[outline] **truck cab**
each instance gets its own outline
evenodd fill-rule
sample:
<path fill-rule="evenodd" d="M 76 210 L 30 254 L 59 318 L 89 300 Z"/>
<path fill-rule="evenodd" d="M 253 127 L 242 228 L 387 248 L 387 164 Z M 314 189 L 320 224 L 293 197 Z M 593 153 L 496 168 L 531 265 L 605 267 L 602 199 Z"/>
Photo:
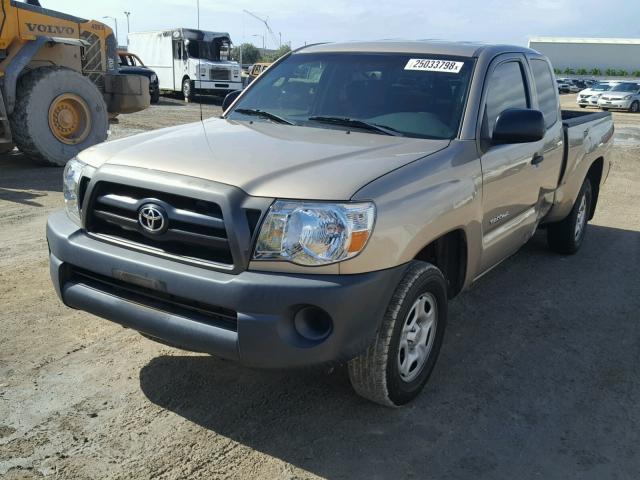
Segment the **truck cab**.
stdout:
<path fill-rule="evenodd" d="M 227 95 L 229 92 L 243 89 L 239 63 L 229 60 L 231 39 L 228 33 L 180 28 L 168 31 L 133 33 L 129 35 L 130 43 L 129 48 L 146 60 L 147 66 L 155 71 L 158 75 L 161 90 L 177 92 L 181 92 L 187 101 L 197 94 Z"/>

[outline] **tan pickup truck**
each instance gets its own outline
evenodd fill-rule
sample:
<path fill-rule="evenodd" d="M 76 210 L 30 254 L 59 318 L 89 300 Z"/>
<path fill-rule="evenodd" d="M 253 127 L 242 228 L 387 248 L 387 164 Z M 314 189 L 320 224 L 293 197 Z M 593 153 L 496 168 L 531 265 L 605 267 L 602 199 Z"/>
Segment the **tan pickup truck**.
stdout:
<path fill-rule="evenodd" d="M 346 363 L 356 392 L 389 407 L 403 405 L 420 393 L 433 369 L 444 338 L 449 300 L 519 249 L 540 228 L 546 229 L 551 250 L 572 255 L 580 248 L 610 166 L 607 154 L 614 131 L 610 113 L 561 112 L 555 80 L 548 60 L 533 50 L 517 47 L 430 42 L 379 42 L 316 45 L 300 49 L 278 61 L 244 91 L 227 96 L 224 116 L 114 141 L 86 150 L 67 166 L 64 175 L 65 209 L 50 216 L 47 229 L 53 283 L 63 303 L 135 329 L 163 343 L 227 358 L 255 367 L 287 368 Z"/>

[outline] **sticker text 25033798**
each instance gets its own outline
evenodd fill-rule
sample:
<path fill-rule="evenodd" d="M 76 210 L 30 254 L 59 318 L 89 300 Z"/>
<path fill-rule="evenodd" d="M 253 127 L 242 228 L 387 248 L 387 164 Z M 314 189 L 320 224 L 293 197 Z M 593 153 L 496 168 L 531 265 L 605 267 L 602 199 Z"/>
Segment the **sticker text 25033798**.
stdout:
<path fill-rule="evenodd" d="M 455 73 L 459 73 L 465 62 L 461 62 L 449 60 L 423 59 L 410 59 L 405 66 L 405 70 L 429 71 L 436 72 Z"/>

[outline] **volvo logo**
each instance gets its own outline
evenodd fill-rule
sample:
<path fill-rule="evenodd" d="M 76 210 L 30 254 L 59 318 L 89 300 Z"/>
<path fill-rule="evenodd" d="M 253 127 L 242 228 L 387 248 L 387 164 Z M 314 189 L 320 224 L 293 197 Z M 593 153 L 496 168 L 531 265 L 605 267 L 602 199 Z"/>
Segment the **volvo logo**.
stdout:
<path fill-rule="evenodd" d="M 144 230 L 149 233 L 156 234 L 164 232 L 167 226 L 167 219 L 166 214 L 163 208 L 154 204 L 145 204 L 138 210 L 138 219 L 139 223 Z"/>

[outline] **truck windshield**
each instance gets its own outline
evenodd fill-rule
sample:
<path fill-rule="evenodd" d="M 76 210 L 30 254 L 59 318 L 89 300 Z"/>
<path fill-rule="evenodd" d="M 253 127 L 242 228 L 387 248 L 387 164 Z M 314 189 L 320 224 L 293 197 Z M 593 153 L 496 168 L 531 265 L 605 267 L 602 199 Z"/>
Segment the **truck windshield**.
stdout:
<path fill-rule="evenodd" d="M 361 129 L 371 133 L 400 135 L 420 138 L 449 139 L 457 136 L 465 104 L 474 61 L 470 58 L 448 57 L 427 54 L 299 53 L 291 56 L 266 71 L 243 96 L 227 119 L 273 121 L 278 117 L 282 122 L 311 127 L 356 130 Z"/>
<path fill-rule="evenodd" d="M 213 61 L 227 60 L 229 50 L 228 45 L 215 41 L 209 42 L 190 40 L 187 46 L 188 53 L 190 58 Z"/>

